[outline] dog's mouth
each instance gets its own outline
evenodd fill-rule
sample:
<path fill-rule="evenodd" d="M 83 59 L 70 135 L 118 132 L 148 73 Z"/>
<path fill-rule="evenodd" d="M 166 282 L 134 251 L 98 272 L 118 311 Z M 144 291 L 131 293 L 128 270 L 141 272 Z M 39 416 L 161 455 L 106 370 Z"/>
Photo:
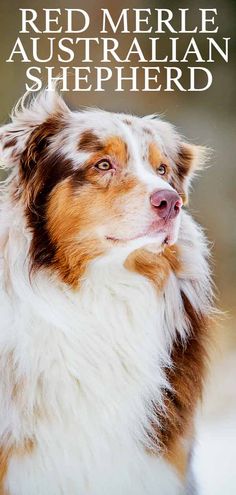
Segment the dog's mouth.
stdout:
<path fill-rule="evenodd" d="M 174 222 L 170 221 L 161 226 L 158 226 L 154 223 L 147 229 L 133 236 L 127 237 L 118 237 L 112 235 L 106 236 L 106 240 L 107 240 L 114 244 L 123 244 L 143 238 L 150 238 L 155 241 L 158 237 L 159 244 L 168 245 L 173 243 L 173 239 L 175 236 L 175 227 Z"/>

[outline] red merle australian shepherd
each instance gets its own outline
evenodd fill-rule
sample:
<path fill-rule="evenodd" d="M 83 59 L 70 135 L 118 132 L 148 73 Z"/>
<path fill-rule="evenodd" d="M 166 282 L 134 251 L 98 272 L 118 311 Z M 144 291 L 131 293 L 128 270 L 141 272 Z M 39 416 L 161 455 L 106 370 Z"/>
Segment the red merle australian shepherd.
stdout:
<path fill-rule="evenodd" d="M 194 433 L 194 419 L 204 380 L 208 333 L 212 315 L 212 296 L 207 243 L 202 231 L 183 207 L 187 200 L 189 185 L 195 171 L 203 164 L 205 151 L 200 147 L 185 143 L 172 126 L 156 117 L 141 118 L 97 110 L 72 112 L 56 92 L 45 91 L 28 104 L 22 99 L 13 113 L 11 123 L 1 128 L 1 165 L 9 174 L 1 186 L 0 224 L 0 495 L 174 495 L 187 493 L 189 459 Z"/>

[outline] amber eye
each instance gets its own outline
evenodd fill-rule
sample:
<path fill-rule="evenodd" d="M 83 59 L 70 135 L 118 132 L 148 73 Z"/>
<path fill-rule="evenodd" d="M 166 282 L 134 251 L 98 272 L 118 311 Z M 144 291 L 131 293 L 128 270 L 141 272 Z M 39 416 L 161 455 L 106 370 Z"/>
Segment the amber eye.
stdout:
<path fill-rule="evenodd" d="M 96 164 L 95 167 L 96 168 L 99 170 L 103 171 L 107 171 L 112 169 L 113 168 L 111 164 L 108 160 L 102 160 Z"/>
<path fill-rule="evenodd" d="M 165 175 L 166 173 L 167 167 L 165 166 L 167 165 L 161 164 L 157 169 L 158 174 L 161 175 Z"/>

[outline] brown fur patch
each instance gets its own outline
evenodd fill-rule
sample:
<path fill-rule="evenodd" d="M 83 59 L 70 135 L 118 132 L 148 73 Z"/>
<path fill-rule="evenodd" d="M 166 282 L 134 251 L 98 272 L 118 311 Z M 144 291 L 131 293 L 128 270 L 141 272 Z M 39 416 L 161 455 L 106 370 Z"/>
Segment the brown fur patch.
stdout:
<path fill-rule="evenodd" d="M 9 140 L 4 144 L 3 149 L 6 149 L 7 148 L 16 146 L 17 142 L 17 138 L 13 138 Z"/>
<path fill-rule="evenodd" d="M 48 199 L 51 192 L 56 185 L 72 174 L 72 165 L 70 161 L 63 158 L 56 154 L 45 160 L 41 169 L 37 173 L 36 183 L 32 185 L 32 189 L 28 197 L 26 213 L 28 224 L 32 231 L 33 235 L 30 252 L 32 261 L 32 268 L 38 268 L 41 266 L 50 266 L 55 253 L 55 248 L 49 236 L 46 221 L 46 212 Z M 48 168 L 46 172 L 45 168 L 46 164 Z M 33 189 L 35 185 L 36 189 Z"/>
<path fill-rule="evenodd" d="M 127 145 L 120 137 L 114 136 L 109 137 L 111 138 L 106 139 L 103 144 L 98 137 L 90 130 L 83 132 L 80 138 L 78 149 L 80 151 L 85 151 L 100 154 L 98 155 L 102 157 L 107 155 L 116 159 L 119 164 L 127 164 Z"/>
<path fill-rule="evenodd" d="M 4 487 L 4 481 L 7 473 L 10 455 L 10 449 L 6 448 L 0 446 L 0 495 L 7 495 L 5 490 Z"/>
<path fill-rule="evenodd" d="M 183 480 L 187 479 L 186 478 L 187 471 L 189 462 L 189 447 L 188 445 L 184 445 L 184 442 L 182 438 L 181 439 L 177 439 L 176 443 L 172 445 L 170 449 L 164 454 L 164 458 L 173 466 L 179 475 L 179 477 Z"/>
<path fill-rule="evenodd" d="M 178 254 L 178 250 L 176 246 L 171 246 L 165 248 L 162 253 L 158 253 L 158 254 L 151 252 L 144 248 L 136 250 L 129 255 L 125 262 L 125 266 L 128 270 L 139 273 L 140 275 L 144 276 L 150 280 L 158 291 L 162 291 L 167 280 L 171 270 L 177 272 L 180 270 L 180 263 Z"/>
<path fill-rule="evenodd" d="M 119 137 L 114 136 L 107 139 L 104 148 L 104 153 L 112 157 L 116 158 L 117 162 L 121 164 L 126 165 L 128 160 L 128 155 L 127 144 Z"/>
<path fill-rule="evenodd" d="M 177 161 L 178 171 L 179 177 L 182 179 L 188 174 L 190 173 L 193 166 L 193 164 L 195 156 L 195 150 L 194 146 L 186 143 L 182 143 L 181 147 L 178 153 L 178 163 Z"/>
<path fill-rule="evenodd" d="M 74 287 L 77 286 L 89 262 L 95 257 L 102 254 L 103 251 L 98 241 L 85 236 L 76 241 L 75 236 L 80 234 L 85 231 L 88 225 L 92 229 L 93 225 L 90 224 L 90 220 L 87 216 L 87 210 L 89 207 L 89 200 L 83 192 L 79 198 L 73 192 L 73 187 L 70 181 L 66 181 L 57 188 L 51 198 L 48 206 L 47 215 L 47 223 L 50 236 L 55 247 L 55 253 L 53 262 L 53 266 L 59 273 L 63 281 Z"/>
<path fill-rule="evenodd" d="M 172 348 L 171 357 L 172 367 L 166 369 L 166 376 L 171 386 L 171 390 L 166 390 L 164 399 L 165 407 L 165 412 L 163 413 L 156 409 L 156 414 L 159 426 L 153 425 L 152 438 L 161 448 L 165 457 L 177 467 L 179 471 L 183 471 L 186 465 L 188 456 L 188 448 L 186 452 L 182 443 L 189 435 L 192 430 L 192 423 L 195 410 L 198 402 L 201 398 L 204 378 L 205 376 L 207 352 L 206 353 L 209 322 L 207 317 L 195 311 L 187 297 L 182 292 L 182 299 L 186 316 L 190 324 L 191 332 L 184 342 L 177 336 Z"/>
<path fill-rule="evenodd" d="M 176 162 L 176 169 L 172 172 L 171 184 L 181 196 L 183 201 L 183 204 L 187 204 L 188 198 L 186 189 L 185 185 L 185 181 L 186 177 L 194 171 L 194 166 L 196 159 L 196 151 L 197 147 L 186 143 L 182 143 L 180 148 Z"/>
<path fill-rule="evenodd" d="M 15 456 L 21 458 L 32 453 L 35 447 L 35 442 L 31 439 L 26 439 L 24 443 L 20 445 L 17 445 L 9 447 L 0 445 L 0 495 L 9 495 L 8 491 L 4 488 L 4 484 L 7 474 L 9 464 L 11 457 Z"/>
<path fill-rule="evenodd" d="M 87 130 L 82 133 L 80 137 L 78 148 L 79 151 L 93 152 L 97 152 L 102 150 L 103 149 L 103 145 L 100 140 L 94 133 L 92 130 Z"/>
<path fill-rule="evenodd" d="M 27 143 L 24 151 L 21 156 L 20 164 L 21 176 L 23 180 L 27 182 L 32 176 L 38 167 L 38 161 L 42 159 L 45 156 L 47 148 L 50 143 L 51 138 L 65 127 L 65 124 L 59 115 L 55 114 L 47 119 L 45 122 L 35 128 L 32 132 Z M 42 182 L 39 180 L 38 188 L 36 178 L 38 177 L 34 177 L 34 185 L 37 191 L 40 186 Z"/>
<path fill-rule="evenodd" d="M 170 166 L 167 157 L 161 152 L 156 144 L 157 143 L 152 142 L 149 144 L 148 155 L 148 160 L 155 172 L 162 163 L 166 166 L 166 174 L 161 177 L 167 181 L 170 174 Z"/>
<path fill-rule="evenodd" d="M 59 151 L 52 153 L 50 150 L 50 144 L 53 136 L 61 131 L 66 126 L 59 114 L 55 114 L 42 124 L 37 127 L 31 134 L 20 160 L 20 183 L 17 189 L 18 193 L 23 199 L 26 209 L 26 216 L 29 227 L 33 235 L 31 246 L 31 250 L 32 268 L 50 265 L 55 254 L 55 250 L 48 234 L 45 218 L 46 207 L 49 194 L 58 182 L 62 181 L 73 172 L 73 167 L 70 161 L 62 157 Z"/>
<path fill-rule="evenodd" d="M 157 147 L 156 143 L 152 142 L 149 144 L 148 159 L 152 167 L 156 170 L 157 166 L 161 164 L 163 160 L 162 154 L 158 147 Z"/>

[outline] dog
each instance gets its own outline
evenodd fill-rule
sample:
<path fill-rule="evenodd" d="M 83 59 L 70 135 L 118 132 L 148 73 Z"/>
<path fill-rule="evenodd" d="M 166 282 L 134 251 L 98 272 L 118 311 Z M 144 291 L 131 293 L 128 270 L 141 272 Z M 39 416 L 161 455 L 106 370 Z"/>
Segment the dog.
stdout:
<path fill-rule="evenodd" d="M 203 387 L 213 308 L 208 243 L 201 229 L 186 210 L 191 179 L 204 162 L 206 153 L 203 147 L 186 143 L 172 125 L 155 116 L 140 117 L 97 110 L 71 111 L 57 91 L 44 90 L 33 99 L 22 98 L 12 113 L 11 122 L 1 128 L 1 163 L 8 176 L 1 184 L 0 227 L 0 494 L 5 495 L 173 495 L 185 493 L 189 469 L 189 459 L 194 437 L 194 420 Z"/>

